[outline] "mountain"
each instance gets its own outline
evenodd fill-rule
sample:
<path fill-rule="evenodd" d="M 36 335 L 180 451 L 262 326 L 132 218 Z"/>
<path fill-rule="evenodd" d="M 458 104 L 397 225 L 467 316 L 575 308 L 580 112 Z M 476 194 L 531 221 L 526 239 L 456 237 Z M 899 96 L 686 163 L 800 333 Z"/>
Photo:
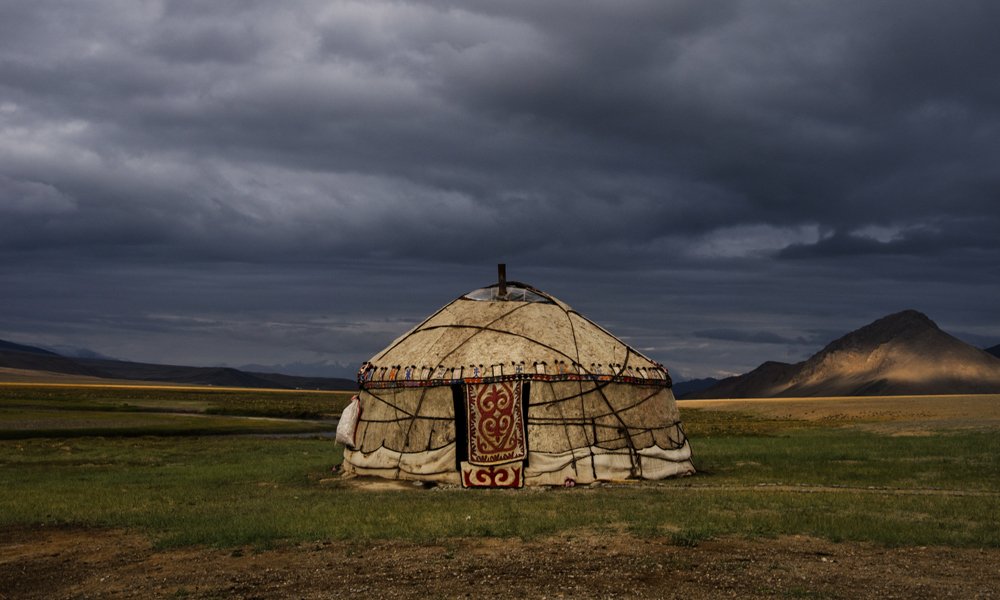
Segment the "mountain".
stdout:
<path fill-rule="evenodd" d="M 58 356 L 57 352 L 52 352 L 39 347 L 25 345 L 7 341 L 0 340 L 0 352 L 18 352 L 22 353 Z"/>
<path fill-rule="evenodd" d="M 249 363 L 236 366 L 239 370 L 256 373 L 277 373 L 294 376 L 311 377 L 356 378 L 358 365 L 343 364 L 334 362 L 318 361 L 313 363 L 301 362 L 293 362 L 274 364 Z"/>
<path fill-rule="evenodd" d="M 996 357 L 1000 358 L 1000 344 L 987 348 L 984 351 Z"/>
<path fill-rule="evenodd" d="M 906 310 L 879 319 L 834 341 L 805 361 L 794 364 L 767 362 L 747 374 L 725 379 L 708 389 L 686 396 L 692 398 L 900 395 L 919 394 L 1000 393 L 1000 359 L 947 334 L 925 315 L 915 310 Z"/>
<path fill-rule="evenodd" d="M 730 377 L 720 380 L 717 384 L 703 390 L 681 395 L 682 399 L 701 398 L 732 398 L 759 397 L 759 390 L 769 390 L 780 389 L 785 381 L 790 377 L 796 365 L 772 361 L 767 361 L 752 371 L 743 375 Z"/>
<path fill-rule="evenodd" d="M 195 367 L 99 359 L 75 359 L 77 363 L 104 373 L 109 377 L 119 379 L 149 381 L 165 381 L 173 383 L 196 385 L 209 385 L 229 387 L 261 387 L 268 388 L 293 386 L 277 385 L 262 378 L 235 369 L 222 367 Z"/>
<path fill-rule="evenodd" d="M 35 347 L 0 340 L 0 367 L 27 370 L 89 376 L 110 379 L 231 387 L 282 389 L 302 389 L 345 390 L 356 389 L 356 381 L 344 378 L 303 377 L 271 373 L 254 373 L 226 367 L 199 367 L 132 362 L 100 358 L 72 358 Z"/>
<path fill-rule="evenodd" d="M 112 357 L 104 355 L 89 349 L 74 346 L 56 345 L 47 345 L 44 349 L 65 357 L 72 358 L 103 359 L 116 360 Z"/>
<path fill-rule="evenodd" d="M 675 396 L 678 397 L 688 394 L 698 392 L 716 385 L 720 380 L 713 378 L 703 378 L 681 381 L 675 381 L 672 385 L 672 390 Z"/>
<path fill-rule="evenodd" d="M 0 367 L 34 371 L 48 371 L 74 375 L 80 375 L 98 377 L 106 377 L 107 375 L 78 363 L 72 359 L 63 356 L 55 352 L 35 346 L 0 340 Z"/>

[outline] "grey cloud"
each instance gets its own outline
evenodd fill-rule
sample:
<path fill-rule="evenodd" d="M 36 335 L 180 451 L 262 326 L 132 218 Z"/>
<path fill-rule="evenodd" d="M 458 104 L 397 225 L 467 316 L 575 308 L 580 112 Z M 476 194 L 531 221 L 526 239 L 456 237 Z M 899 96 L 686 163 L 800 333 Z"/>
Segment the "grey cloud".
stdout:
<path fill-rule="evenodd" d="M 237 21 L 227 21 L 219 20 L 205 23 L 185 18 L 174 20 L 156 28 L 145 43 L 152 54 L 170 62 L 191 63 L 220 62 L 237 64 L 251 61 L 257 56 L 264 41 L 259 38 L 255 30 Z"/>
<path fill-rule="evenodd" d="M 802 337 L 788 337 L 769 331 L 745 331 L 730 329 L 713 329 L 693 332 L 695 336 L 708 339 L 739 342 L 749 342 L 761 344 L 806 345 L 815 345 L 816 341 Z"/>
<path fill-rule="evenodd" d="M 959 218 L 939 219 L 908 227 L 899 228 L 886 239 L 866 235 L 864 229 L 853 232 L 835 232 L 812 243 L 802 244 L 792 244 L 780 250 L 777 254 L 778 258 L 800 259 L 887 254 L 886 255 L 940 256 L 946 254 L 978 253 L 984 251 L 995 251 L 1000 245 L 996 232 L 1000 226 L 1000 219 L 988 215 L 976 220 Z"/>
<path fill-rule="evenodd" d="M 50 342 L 84 346 L 103 327 L 130 341 L 151 330 L 161 341 L 186 336 L 223 357 L 227 337 L 274 358 L 227 358 L 233 364 L 344 361 L 350 346 L 359 360 L 392 332 L 321 326 L 323 303 L 309 296 L 335 294 L 330 309 L 348 323 L 413 320 L 486 279 L 493 263 L 505 260 L 534 283 L 597 315 L 642 347 L 678 355 L 689 373 L 715 373 L 744 367 L 767 351 L 796 355 L 815 330 L 834 331 L 911 305 L 988 337 L 996 326 L 986 299 L 997 295 L 1000 133 L 994 5 L 971 0 L 939 5 L 902 2 L 626 2 L 608 6 L 570 2 L 154 2 L 132 5 L 34 0 L 3 3 L 0 16 L 0 283 L 25 289 L 7 298 L 0 333 L 45 328 L 45 315 L 78 338 Z M 739 351 L 702 332 L 746 335 Z M 254 320 L 287 323 L 250 337 Z M 155 321 L 153 313 L 191 318 L 186 326 Z M 111 303 L 94 289 L 129 288 Z M 56 300 L 60 294 L 78 298 L 76 311 Z M 185 344 L 162 341 L 176 356 Z"/>
<path fill-rule="evenodd" d="M 0 208 L 1 214 L 6 213 L 6 218 L 11 219 L 34 215 L 50 215 L 72 211 L 75 207 L 75 202 L 53 186 L 48 184 L 29 180 L 18 180 L 0 174 L 0 199 L 4 200 Z"/>

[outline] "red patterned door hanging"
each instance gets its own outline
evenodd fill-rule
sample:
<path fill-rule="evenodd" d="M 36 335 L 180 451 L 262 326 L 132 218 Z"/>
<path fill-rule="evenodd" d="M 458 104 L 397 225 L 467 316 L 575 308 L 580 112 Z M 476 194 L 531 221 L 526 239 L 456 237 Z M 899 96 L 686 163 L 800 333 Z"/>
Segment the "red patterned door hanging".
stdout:
<path fill-rule="evenodd" d="M 468 462 L 474 465 L 483 466 L 497 465 L 517 461 L 523 461 L 527 455 L 526 439 L 523 414 L 522 399 L 523 381 L 501 381 L 488 383 L 471 383 L 466 386 L 466 404 L 468 419 Z"/>
<path fill-rule="evenodd" d="M 504 465 L 476 466 L 463 461 L 461 464 L 462 482 L 463 487 L 516 488 L 523 487 L 523 461 L 517 461 Z"/>

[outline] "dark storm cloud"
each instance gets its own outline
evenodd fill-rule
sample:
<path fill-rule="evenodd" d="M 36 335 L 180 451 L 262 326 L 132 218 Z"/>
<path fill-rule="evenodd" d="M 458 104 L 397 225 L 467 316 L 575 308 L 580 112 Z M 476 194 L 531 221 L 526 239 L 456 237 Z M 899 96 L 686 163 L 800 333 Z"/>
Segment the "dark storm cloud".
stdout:
<path fill-rule="evenodd" d="M 748 369 L 769 346 L 798 357 L 814 330 L 839 331 L 912 305 L 975 336 L 1000 335 L 986 300 L 997 292 L 1000 161 L 1000 39 L 993 30 L 1000 13 L 995 3 L 689 1 L 596 3 L 564 2 L 90 2 L 23 0 L 0 5 L 0 238 L 4 283 L 25 289 L 7 297 L 0 334 L 30 336 L 48 320 L 80 334 L 48 343 L 82 345 L 104 326 L 106 342 L 156 331 L 161 355 L 183 356 L 186 339 L 227 361 L 358 361 L 401 330 L 380 320 L 411 322 L 488 277 L 489 265 L 504 259 L 540 285 L 612 322 L 638 346 L 694 375 Z M 131 291 L 103 305 L 92 296 L 95 283 Z M 43 294 L 83 299 L 72 309 Z M 233 352 L 226 339 L 246 341 L 245 352 Z M 746 352 L 719 343 L 741 340 Z"/>
<path fill-rule="evenodd" d="M 825 337 L 819 340 L 802 337 L 787 337 L 768 331 L 749 331 L 729 329 L 717 329 L 693 332 L 695 336 L 707 339 L 740 342 L 746 342 L 758 344 L 805 345 L 815 348 L 818 342 L 822 342 Z"/>
<path fill-rule="evenodd" d="M 1000 238 L 995 234 L 1000 228 L 1000 219 L 984 213 L 976 220 L 954 218 L 930 220 L 905 227 L 890 228 L 873 226 L 850 232 L 836 231 L 812 243 L 798 243 L 787 246 L 777 253 L 777 257 L 794 259 L 883 254 L 926 256 L 940 256 L 946 254 L 964 254 L 978 252 L 996 252 L 1000 247 Z"/>

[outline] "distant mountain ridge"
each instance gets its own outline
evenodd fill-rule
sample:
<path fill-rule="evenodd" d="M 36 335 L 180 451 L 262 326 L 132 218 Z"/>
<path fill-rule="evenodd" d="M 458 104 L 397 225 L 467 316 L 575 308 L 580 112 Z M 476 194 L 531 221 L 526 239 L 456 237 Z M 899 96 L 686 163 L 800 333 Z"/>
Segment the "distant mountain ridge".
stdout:
<path fill-rule="evenodd" d="M 720 380 L 716 378 L 702 378 L 679 381 L 674 381 L 672 385 L 673 394 L 677 397 L 701 391 L 717 384 Z"/>
<path fill-rule="evenodd" d="M 59 356 L 56 352 L 49 351 L 38 347 L 20 344 L 3 340 L 0 340 L 0 352 L 18 352 L 32 354 Z"/>
<path fill-rule="evenodd" d="M 40 371 L 112 379 L 213 386 L 280 389 L 350 390 L 356 388 L 356 381 L 344 378 L 308 377 L 269 373 L 250 372 L 226 367 L 198 367 L 135 362 L 92 358 L 71 358 L 37 347 L 0 340 L 0 367 L 34 371 Z"/>
<path fill-rule="evenodd" d="M 746 374 L 724 379 L 713 387 L 684 396 L 688 398 L 717 398 L 933 394 L 1000 393 L 1000 358 L 967 344 L 943 331 L 927 316 L 915 310 L 906 310 L 879 319 L 832 342 L 808 359 L 799 363 L 766 362 Z"/>

